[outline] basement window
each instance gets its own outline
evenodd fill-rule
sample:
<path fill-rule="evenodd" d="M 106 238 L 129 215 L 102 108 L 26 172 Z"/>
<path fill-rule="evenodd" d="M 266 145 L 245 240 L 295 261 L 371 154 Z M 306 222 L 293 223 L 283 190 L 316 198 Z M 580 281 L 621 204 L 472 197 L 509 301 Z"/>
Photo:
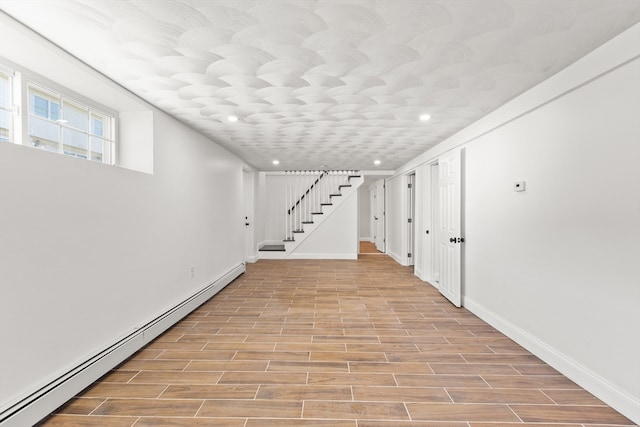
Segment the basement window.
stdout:
<path fill-rule="evenodd" d="M 79 158 L 86 159 L 108 164 L 113 164 L 114 154 L 114 141 L 113 137 L 114 117 L 95 108 L 72 98 L 33 83 L 28 83 L 28 144 L 37 148 Z"/>
<path fill-rule="evenodd" d="M 0 71 L 0 142 L 8 142 L 28 146 L 42 150 L 111 165 L 115 164 L 115 144 L 116 115 L 98 104 L 70 91 L 58 86 L 42 77 L 36 76 L 25 70 L 10 70 L 4 67 Z"/>

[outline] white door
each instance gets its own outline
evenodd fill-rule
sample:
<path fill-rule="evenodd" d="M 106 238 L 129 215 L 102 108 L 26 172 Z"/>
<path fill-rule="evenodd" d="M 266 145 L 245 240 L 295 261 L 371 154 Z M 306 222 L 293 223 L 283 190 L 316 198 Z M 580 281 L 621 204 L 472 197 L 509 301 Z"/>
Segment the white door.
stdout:
<path fill-rule="evenodd" d="M 414 237 L 415 235 L 415 174 L 407 175 L 407 265 L 411 266 L 415 265 L 414 259 L 415 251 Z"/>
<path fill-rule="evenodd" d="M 440 292 L 456 306 L 461 307 L 461 245 L 464 241 L 461 235 L 461 154 L 460 150 L 454 150 L 438 159 L 439 181 L 439 203 L 440 211 L 438 240 L 440 264 L 440 281 L 439 286 Z"/>
<path fill-rule="evenodd" d="M 253 173 L 248 171 L 243 171 L 243 207 L 244 213 L 243 224 L 245 231 L 245 249 L 244 258 L 245 262 L 255 260 L 254 229 L 253 221 L 254 201 L 254 190 Z"/>
<path fill-rule="evenodd" d="M 375 197 L 374 222 L 375 222 L 375 245 L 377 250 L 385 254 L 385 185 L 384 180 L 376 182 Z"/>

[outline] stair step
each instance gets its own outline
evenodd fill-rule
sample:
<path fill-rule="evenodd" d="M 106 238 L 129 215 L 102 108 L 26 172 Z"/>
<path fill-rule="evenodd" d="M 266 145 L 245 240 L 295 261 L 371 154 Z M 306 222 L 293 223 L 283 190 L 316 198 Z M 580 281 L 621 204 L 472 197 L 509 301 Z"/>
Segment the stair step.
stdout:
<path fill-rule="evenodd" d="M 333 197 L 342 196 L 342 194 L 330 194 L 330 197 Z"/>
<path fill-rule="evenodd" d="M 310 214 L 315 215 L 323 215 L 323 212 L 313 212 Z"/>
<path fill-rule="evenodd" d="M 291 232 L 296 233 L 304 233 L 304 230 L 294 230 Z"/>
<path fill-rule="evenodd" d="M 259 248 L 259 251 L 285 251 L 285 245 L 283 244 L 266 244 Z"/>
<path fill-rule="evenodd" d="M 296 241 L 292 238 L 288 239 L 284 239 L 283 242 L 292 242 Z"/>
<path fill-rule="evenodd" d="M 321 206 L 331 206 L 334 204 L 332 203 L 321 203 Z"/>
<path fill-rule="evenodd" d="M 358 175 L 351 175 L 347 178 L 350 179 L 355 178 L 359 178 L 362 176 Z"/>
<path fill-rule="evenodd" d="M 302 221 L 302 224 L 312 224 L 315 222 L 311 221 Z"/>
<path fill-rule="evenodd" d="M 352 187 L 352 185 L 350 184 L 342 184 L 344 185 L 339 185 L 339 189 L 347 187 Z"/>

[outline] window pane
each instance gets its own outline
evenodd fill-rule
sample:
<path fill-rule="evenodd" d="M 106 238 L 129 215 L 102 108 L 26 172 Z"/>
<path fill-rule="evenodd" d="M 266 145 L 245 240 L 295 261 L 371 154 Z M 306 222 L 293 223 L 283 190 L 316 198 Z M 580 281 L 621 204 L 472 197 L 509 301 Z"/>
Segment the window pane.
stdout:
<path fill-rule="evenodd" d="M 48 101 L 45 99 L 36 95 L 34 95 L 33 104 L 33 110 L 34 114 L 40 117 L 48 118 Z"/>
<path fill-rule="evenodd" d="M 76 105 L 65 100 L 63 104 L 63 118 L 66 122 L 66 125 L 72 127 L 83 130 L 84 131 L 88 131 L 88 111 L 84 108 L 80 106 Z"/>
<path fill-rule="evenodd" d="M 91 159 L 93 160 L 102 162 L 104 157 L 104 153 L 109 151 L 111 142 L 102 138 L 91 137 Z"/>
<path fill-rule="evenodd" d="M 112 127 L 114 118 L 110 115 L 91 110 L 80 102 L 57 93 L 30 83 L 28 87 L 29 108 L 28 125 L 29 145 L 57 152 L 76 157 L 102 162 L 111 162 L 113 155 Z M 4 134 L 11 134 L 11 128 L 7 130 L 2 129 L 3 117 L 0 117 L 0 141 L 8 136 Z"/>
<path fill-rule="evenodd" d="M 84 159 L 88 159 L 87 158 L 86 152 L 80 151 L 78 150 L 72 151 L 72 149 L 69 150 L 65 149 L 64 152 L 65 155 L 71 156 Z"/>
<path fill-rule="evenodd" d="M 0 75 L 0 107 L 7 109 L 11 109 L 11 100 L 10 81 L 9 77 L 4 75 Z"/>
<path fill-rule="evenodd" d="M 59 142 L 60 138 L 60 127 L 59 125 L 37 117 L 29 117 L 29 128 L 28 130 L 32 140 L 39 139 L 43 140 L 42 142 L 48 141 L 55 142 Z"/>
<path fill-rule="evenodd" d="M 96 117 L 97 116 L 92 116 L 92 134 L 98 136 L 104 136 L 103 131 L 103 123 L 102 118 Z"/>
<path fill-rule="evenodd" d="M 59 110 L 60 110 L 59 104 L 51 101 L 49 104 L 50 110 L 49 114 L 50 112 L 49 118 L 54 121 L 59 120 L 60 116 Z"/>
<path fill-rule="evenodd" d="M 11 127 L 12 114 L 9 112 L 4 110 L 0 110 L 0 141 L 5 142 L 9 142 L 11 139 L 11 135 L 10 131 Z"/>
<path fill-rule="evenodd" d="M 63 128 L 63 141 L 65 146 L 65 150 L 71 147 L 79 148 L 85 151 L 88 149 L 88 136 L 86 133 L 67 128 Z"/>

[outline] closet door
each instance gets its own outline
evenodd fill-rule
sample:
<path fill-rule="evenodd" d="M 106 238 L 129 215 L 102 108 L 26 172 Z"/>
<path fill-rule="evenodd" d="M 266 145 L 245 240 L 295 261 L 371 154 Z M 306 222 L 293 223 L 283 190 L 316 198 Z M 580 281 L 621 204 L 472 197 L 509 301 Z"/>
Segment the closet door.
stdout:
<path fill-rule="evenodd" d="M 438 244 L 440 259 L 440 281 L 439 286 L 440 292 L 456 306 L 461 307 L 461 245 L 464 241 L 461 235 L 461 154 L 460 150 L 454 150 L 439 158 L 438 162 L 439 176 L 439 201 L 440 215 L 438 239 Z"/>

